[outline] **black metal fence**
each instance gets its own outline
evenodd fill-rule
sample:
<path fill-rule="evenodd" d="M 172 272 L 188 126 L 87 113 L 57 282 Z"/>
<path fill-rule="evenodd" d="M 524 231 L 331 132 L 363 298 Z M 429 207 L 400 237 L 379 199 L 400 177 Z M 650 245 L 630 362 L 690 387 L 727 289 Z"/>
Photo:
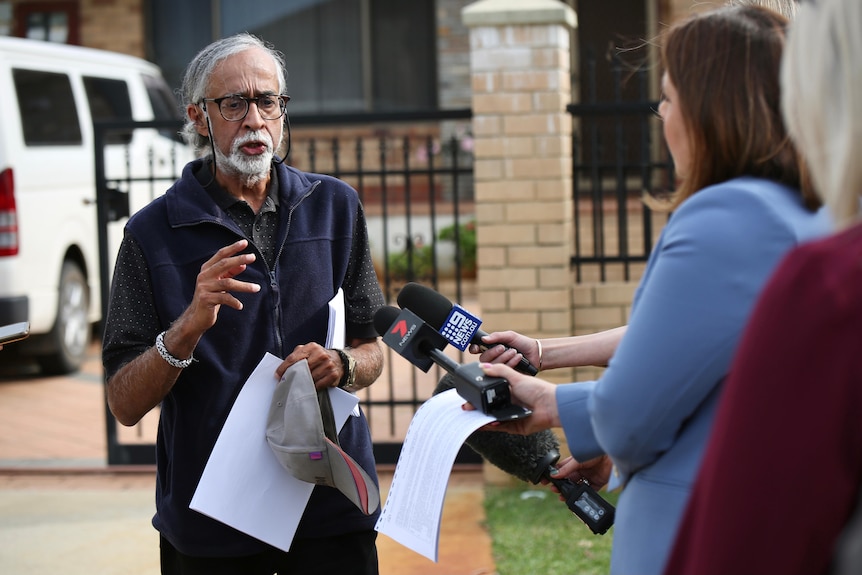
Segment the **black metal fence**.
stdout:
<path fill-rule="evenodd" d="M 612 65 L 612 82 L 614 97 L 611 101 L 596 101 L 594 92 L 589 89 L 587 101 L 566 106 L 573 122 L 572 159 L 575 240 L 575 254 L 572 259 L 577 281 L 631 281 L 640 272 L 667 217 L 666 213 L 653 211 L 643 201 L 649 197 L 662 197 L 673 189 L 674 173 L 672 161 L 661 136 L 661 124 L 657 115 L 658 103 L 649 98 L 649 72 L 644 69 L 632 71 L 617 58 Z M 623 99 L 624 84 L 635 85 L 636 99 Z M 584 79 L 591 87 L 596 85 L 595 66 L 588 65 L 588 77 Z"/>

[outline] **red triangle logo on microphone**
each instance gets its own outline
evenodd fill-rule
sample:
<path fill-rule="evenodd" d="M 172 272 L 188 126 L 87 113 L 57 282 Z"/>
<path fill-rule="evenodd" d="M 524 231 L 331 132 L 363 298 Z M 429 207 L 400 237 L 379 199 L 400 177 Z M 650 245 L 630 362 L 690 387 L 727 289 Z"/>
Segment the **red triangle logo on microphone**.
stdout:
<path fill-rule="evenodd" d="M 407 331 L 407 324 L 406 320 L 402 319 L 395 324 L 389 333 L 396 334 L 402 338 L 406 335 Z"/>

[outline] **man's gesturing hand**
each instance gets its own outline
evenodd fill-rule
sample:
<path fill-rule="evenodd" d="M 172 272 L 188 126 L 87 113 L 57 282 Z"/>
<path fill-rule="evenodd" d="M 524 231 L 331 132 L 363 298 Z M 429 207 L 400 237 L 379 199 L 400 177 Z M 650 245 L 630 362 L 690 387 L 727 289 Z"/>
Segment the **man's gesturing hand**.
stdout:
<path fill-rule="evenodd" d="M 231 292 L 255 293 L 261 290 L 258 284 L 241 281 L 235 278 L 245 270 L 247 265 L 255 261 L 256 257 L 253 253 L 240 254 L 248 245 L 248 241 L 244 239 L 222 248 L 203 264 L 197 278 L 193 299 L 189 307 L 183 315 L 186 328 L 190 331 L 197 331 L 201 334 L 214 325 L 221 305 L 225 305 L 241 311 L 243 305 Z"/>

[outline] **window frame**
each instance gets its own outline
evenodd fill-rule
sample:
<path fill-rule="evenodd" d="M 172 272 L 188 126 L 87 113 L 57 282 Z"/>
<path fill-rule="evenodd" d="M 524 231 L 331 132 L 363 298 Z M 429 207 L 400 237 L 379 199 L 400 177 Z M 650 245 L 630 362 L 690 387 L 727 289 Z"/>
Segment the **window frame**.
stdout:
<path fill-rule="evenodd" d="M 27 23 L 31 15 L 40 14 L 65 13 L 67 22 L 67 33 L 66 44 L 75 45 L 80 45 L 80 33 L 79 4 L 76 0 L 67 2 L 39 2 L 15 3 L 13 9 L 13 20 L 15 24 L 14 36 L 27 39 Z"/>

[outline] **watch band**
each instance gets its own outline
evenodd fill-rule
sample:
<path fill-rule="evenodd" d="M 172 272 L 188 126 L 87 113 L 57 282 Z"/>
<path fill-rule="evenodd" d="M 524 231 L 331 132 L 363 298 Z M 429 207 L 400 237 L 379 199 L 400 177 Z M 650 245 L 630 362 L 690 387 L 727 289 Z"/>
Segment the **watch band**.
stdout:
<path fill-rule="evenodd" d="M 351 391 L 355 389 L 356 365 L 356 361 L 354 357 L 346 351 L 342 349 L 336 349 L 342 363 L 343 371 L 342 377 L 338 384 L 338 387 L 347 391 Z"/>

